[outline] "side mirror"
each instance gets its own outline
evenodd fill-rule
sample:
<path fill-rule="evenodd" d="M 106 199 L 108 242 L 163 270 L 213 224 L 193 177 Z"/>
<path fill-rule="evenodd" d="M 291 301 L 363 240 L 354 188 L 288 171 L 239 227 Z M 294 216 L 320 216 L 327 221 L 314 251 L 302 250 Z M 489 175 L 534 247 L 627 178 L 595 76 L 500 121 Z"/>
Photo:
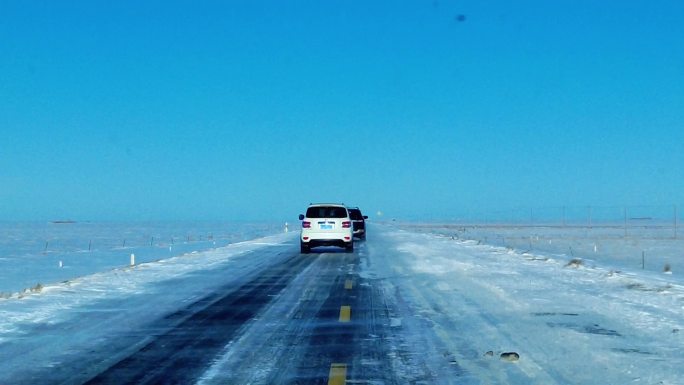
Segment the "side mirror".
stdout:
<path fill-rule="evenodd" d="M 368 219 L 368 216 L 364 215 L 363 217 L 364 219 Z"/>
<path fill-rule="evenodd" d="M 299 215 L 299 220 L 302 220 L 306 217 L 302 214 Z"/>

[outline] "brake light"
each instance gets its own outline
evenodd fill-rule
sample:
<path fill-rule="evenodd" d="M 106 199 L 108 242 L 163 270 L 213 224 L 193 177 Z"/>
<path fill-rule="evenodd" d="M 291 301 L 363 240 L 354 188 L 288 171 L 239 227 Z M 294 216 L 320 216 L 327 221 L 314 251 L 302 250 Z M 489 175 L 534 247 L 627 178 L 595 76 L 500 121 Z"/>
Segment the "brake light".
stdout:
<path fill-rule="evenodd" d="M 311 222 L 307 221 L 303 221 L 302 223 L 302 227 L 305 228 L 311 228 Z"/>
<path fill-rule="evenodd" d="M 345 221 L 343 222 L 342 223 L 342 227 L 345 228 L 350 228 L 351 226 L 351 221 Z"/>

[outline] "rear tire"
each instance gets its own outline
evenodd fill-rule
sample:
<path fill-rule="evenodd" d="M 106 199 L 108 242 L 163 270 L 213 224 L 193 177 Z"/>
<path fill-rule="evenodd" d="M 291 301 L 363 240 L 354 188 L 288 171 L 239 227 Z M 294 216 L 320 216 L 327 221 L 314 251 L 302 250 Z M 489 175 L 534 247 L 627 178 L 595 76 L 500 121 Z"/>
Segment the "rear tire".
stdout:
<path fill-rule="evenodd" d="M 349 242 L 345 247 L 345 252 L 348 253 L 353 253 L 354 249 L 354 245 L 353 241 L 351 242 Z"/>
<path fill-rule="evenodd" d="M 300 244 L 300 251 L 302 254 L 306 254 L 310 253 L 310 245 L 306 244 L 302 242 Z"/>

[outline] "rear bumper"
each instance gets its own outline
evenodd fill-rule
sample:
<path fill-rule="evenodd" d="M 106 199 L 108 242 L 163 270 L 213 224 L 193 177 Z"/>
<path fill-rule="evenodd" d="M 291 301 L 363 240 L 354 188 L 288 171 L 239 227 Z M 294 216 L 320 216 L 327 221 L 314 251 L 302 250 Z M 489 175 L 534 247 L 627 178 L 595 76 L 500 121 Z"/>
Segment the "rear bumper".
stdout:
<path fill-rule="evenodd" d="M 353 233 L 351 227 L 342 232 L 326 232 L 306 231 L 302 231 L 300 238 L 302 242 L 319 241 L 330 241 L 339 240 L 345 242 L 351 241 Z"/>
<path fill-rule="evenodd" d="M 301 243 L 310 247 L 323 246 L 333 246 L 346 247 L 353 242 L 353 236 L 352 228 L 345 228 L 344 231 L 331 231 L 323 232 L 310 229 L 303 229 L 300 235 Z"/>
<path fill-rule="evenodd" d="M 303 240 L 301 241 L 310 247 L 325 246 L 333 246 L 346 248 L 353 241 L 347 241 L 339 239 L 312 239 L 307 241 Z"/>

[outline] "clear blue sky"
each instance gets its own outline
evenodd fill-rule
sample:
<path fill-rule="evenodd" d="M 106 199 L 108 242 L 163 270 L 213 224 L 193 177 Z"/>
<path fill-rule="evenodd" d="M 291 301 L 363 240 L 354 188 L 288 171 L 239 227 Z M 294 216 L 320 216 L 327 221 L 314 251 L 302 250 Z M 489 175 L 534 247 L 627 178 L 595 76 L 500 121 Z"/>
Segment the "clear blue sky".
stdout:
<path fill-rule="evenodd" d="M 519 207 L 602 205 L 682 205 L 684 197 L 684 1 L 668 1 L 377 1 L 44 1 L 0 0 L 0 220 L 272 219 L 293 221 L 310 201 L 340 201 L 397 218 L 448 217 Z"/>

